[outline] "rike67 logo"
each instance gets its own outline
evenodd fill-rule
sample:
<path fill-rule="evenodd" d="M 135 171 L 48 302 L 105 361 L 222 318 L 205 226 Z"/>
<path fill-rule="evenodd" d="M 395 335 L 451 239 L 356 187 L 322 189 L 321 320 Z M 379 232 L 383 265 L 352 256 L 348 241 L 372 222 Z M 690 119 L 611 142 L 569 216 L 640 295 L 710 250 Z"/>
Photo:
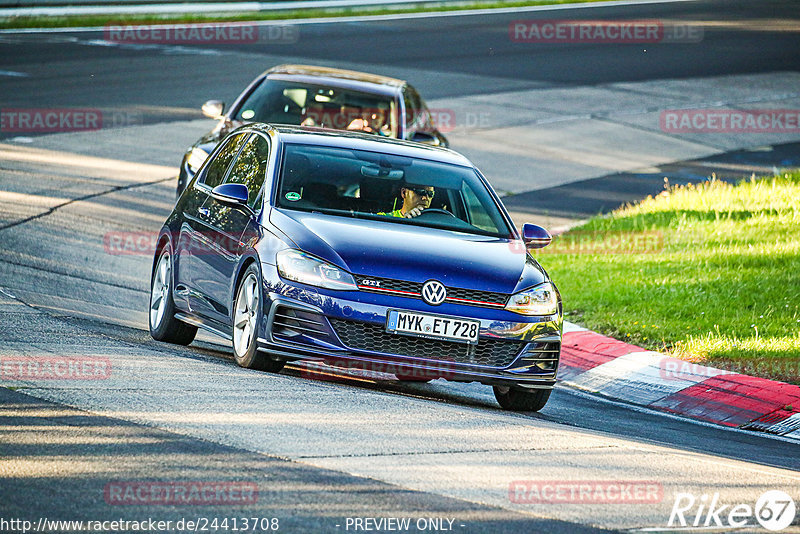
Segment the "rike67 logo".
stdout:
<path fill-rule="evenodd" d="M 757 524 L 770 531 L 780 531 L 791 525 L 796 515 L 796 506 L 791 496 L 781 490 L 770 490 L 760 496 L 753 507 L 749 504 L 721 504 L 719 498 L 719 493 L 715 493 L 711 496 L 704 494 L 698 497 L 690 493 L 677 493 L 667 526 L 684 530 L 731 528 L 739 529 L 757 526 Z"/>

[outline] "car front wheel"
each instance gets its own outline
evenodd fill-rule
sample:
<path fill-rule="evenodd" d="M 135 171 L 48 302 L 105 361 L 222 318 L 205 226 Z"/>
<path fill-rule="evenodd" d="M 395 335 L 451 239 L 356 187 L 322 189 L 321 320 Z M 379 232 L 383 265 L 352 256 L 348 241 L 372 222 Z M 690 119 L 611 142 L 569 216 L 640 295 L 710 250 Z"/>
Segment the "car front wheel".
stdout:
<path fill-rule="evenodd" d="M 546 405 L 551 393 L 552 389 L 529 389 L 506 386 L 493 386 L 494 394 L 496 399 L 503 409 L 515 411 L 539 411 Z"/>
<path fill-rule="evenodd" d="M 237 290 L 233 313 L 233 327 L 232 332 L 234 355 L 237 364 L 243 367 L 273 372 L 279 372 L 285 365 L 284 361 L 271 359 L 266 355 L 259 352 L 257 347 L 258 327 L 263 316 L 262 292 L 261 292 L 259 272 L 255 265 L 250 265 L 245 272 Z"/>

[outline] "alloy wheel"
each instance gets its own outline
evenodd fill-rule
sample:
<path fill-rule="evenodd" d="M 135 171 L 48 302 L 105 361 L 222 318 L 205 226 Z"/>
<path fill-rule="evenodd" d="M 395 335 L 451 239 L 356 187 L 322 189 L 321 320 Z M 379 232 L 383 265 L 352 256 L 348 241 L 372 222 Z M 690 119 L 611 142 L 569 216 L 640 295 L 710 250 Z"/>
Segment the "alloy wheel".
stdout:
<path fill-rule="evenodd" d="M 150 324 L 152 329 L 158 329 L 163 320 L 168 300 L 171 270 L 171 264 L 169 252 L 165 250 L 162 254 L 157 267 L 153 280 L 151 289 L 150 310 Z"/>
<path fill-rule="evenodd" d="M 241 285 L 237 296 L 234 315 L 233 332 L 233 342 L 235 353 L 242 358 L 248 351 L 257 331 L 257 321 L 259 306 L 259 294 L 258 279 L 253 273 L 249 273 Z"/>

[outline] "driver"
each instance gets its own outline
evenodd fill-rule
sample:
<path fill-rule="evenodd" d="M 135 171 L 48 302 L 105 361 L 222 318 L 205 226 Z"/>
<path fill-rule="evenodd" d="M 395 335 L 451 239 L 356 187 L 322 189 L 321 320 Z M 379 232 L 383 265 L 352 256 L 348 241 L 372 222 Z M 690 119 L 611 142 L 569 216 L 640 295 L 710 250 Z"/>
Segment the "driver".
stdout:
<path fill-rule="evenodd" d="M 434 194 L 434 186 L 421 186 L 417 187 L 406 185 L 400 189 L 400 196 L 402 200 L 402 204 L 400 208 L 388 213 L 381 212 L 377 215 L 385 215 L 397 217 L 411 218 L 419 216 L 424 210 L 430 207 Z"/>
<path fill-rule="evenodd" d="M 387 110 L 385 106 L 380 104 L 374 109 L 365 108 L 360 111 L 361 117 L 351 121 L 346 130 L 356 130 L 376 134 L 385 137 L 391 137 L 391 130 L 389 124 L 386 123 L 386 114 Z"/>

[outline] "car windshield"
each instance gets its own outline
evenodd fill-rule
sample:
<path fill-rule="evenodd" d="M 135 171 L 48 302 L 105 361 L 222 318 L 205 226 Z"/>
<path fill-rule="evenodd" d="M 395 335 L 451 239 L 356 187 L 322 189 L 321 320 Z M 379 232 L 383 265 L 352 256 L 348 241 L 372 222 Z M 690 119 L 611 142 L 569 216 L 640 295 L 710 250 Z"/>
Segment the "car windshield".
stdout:
<path fill-rule="evenodd" d="M 389 137 L 397 137 L 398 127 L 396 103 L 390 97 L 344 89 L 288 81 L 265 79 L 247 98 L 239 108 L 234 118 L 243 121 L 266 122 L 270 123 L 322 127 L 343 130 L 358 130 Z"/>
<path fill-rule="evenodd" d="M 314 145 L 286 144 L 282 158 L 276 206 L 287 209 L 318 212 L 339 216 L 377 219 L 392 223 L 425 226 L 495 237 L 509 237 L 514 234 L 496 203 L 474 168 L 409 157 L 351 149 Z M 416 217 L 406 218 L 401 216 L 402 196 L 408 190 L 417 191 L 430 198 L 430 205 Z"/>

